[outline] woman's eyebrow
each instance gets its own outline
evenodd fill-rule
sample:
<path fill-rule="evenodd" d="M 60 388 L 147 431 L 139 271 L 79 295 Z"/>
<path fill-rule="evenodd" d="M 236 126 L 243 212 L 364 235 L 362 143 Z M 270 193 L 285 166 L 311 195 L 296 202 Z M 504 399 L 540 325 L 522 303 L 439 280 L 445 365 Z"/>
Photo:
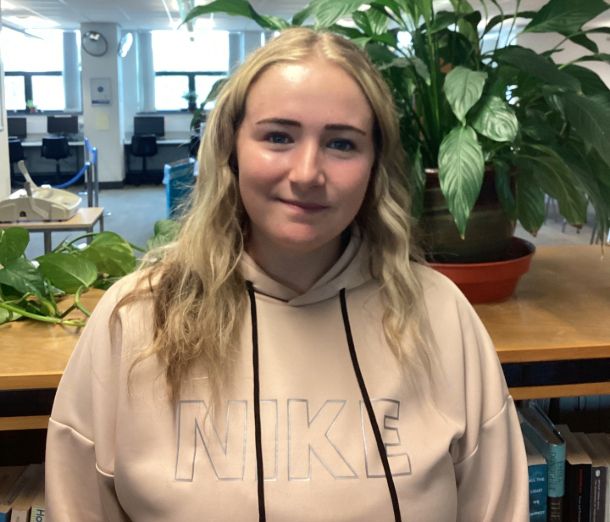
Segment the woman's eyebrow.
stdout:
<path fill-rule="evenodd" d="M 295 127 L 302 127 L 299 121 L 282 118 L 266 118 L 256 122 L 257 125 L 264 124 L 274 124 Z M 330 130 L 349 131 L 353 131 L 366 136 L 367 135 L 366 131 L 354 126 L 347 124 L 335 123 L 337 124 L 329 124 L 325 125 L 325 129 Z"/>

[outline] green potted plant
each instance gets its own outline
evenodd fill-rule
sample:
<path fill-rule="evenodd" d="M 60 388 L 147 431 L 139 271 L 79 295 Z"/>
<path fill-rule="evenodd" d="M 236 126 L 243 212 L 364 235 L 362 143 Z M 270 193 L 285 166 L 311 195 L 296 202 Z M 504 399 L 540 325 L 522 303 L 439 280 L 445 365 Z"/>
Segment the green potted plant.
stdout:
<path fill-rule="evenodd" d="M 451 0 L 452 10 L 436 10 L 431 0 L 314 0 L 289 21 L 258 14 L 246 0 L 217 0 L 191 10 L 185 21 L 216 11 L 248 17 L 267 29 L 274 30 L 313 23 L 316 27 L 337 32 L 364 46 L 389 83 L 399 111 L 403 145 L 411 162 L 408 182 L 414 197 L 414 213 L 420 218 L 429 257 L 450 261 L 494 261 L 508 253 L 516 221 L 534 235 L 544 221 L 545 197 L 557 199 L 560 213 L 570 224 L 583 224 L 588 203 L 594 206 L 600 238 L 608 233 L 610 210 L 610 91 L 596 74 L 577 62 L 607 62 L 610 56 L 600 53 L 590 34 L 610 31 L 606 28 L 582 28 L 610 7 L 601 0 L 576 3 L 566 0 L 550 0 L 537 12 L 521 12 L 519 0 L 513 13 L 498 12 L 498 2 L 482 2 L 480 10 L 474 9 L 467 0 Z M 500 35 L 511 34 L 522 20 L 529 21 L 519 30 L 532 33 L 555 32 L 586 50 L 586 55 L 571 64 L 556 64 L 552 57 L 559 47 L 541 53 L 516 45 L 500 45 Z M 498 35 L 489 49 L 483 43 L 492 35 Z"/>

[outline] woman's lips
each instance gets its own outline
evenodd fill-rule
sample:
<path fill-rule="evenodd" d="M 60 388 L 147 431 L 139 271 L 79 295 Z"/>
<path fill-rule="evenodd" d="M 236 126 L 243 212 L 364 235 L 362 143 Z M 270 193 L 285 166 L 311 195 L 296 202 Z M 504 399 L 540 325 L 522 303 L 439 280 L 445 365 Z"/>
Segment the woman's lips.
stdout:
<path fill-rule="evenodd" d="M 318 212 L 327 209 L 329 206 L 313 202 L 306 202 L 295 200 L 290 200 L 279 198 L 280 203 L 281 202 L 291 207 L 302 211 L 311 212 Z"/>

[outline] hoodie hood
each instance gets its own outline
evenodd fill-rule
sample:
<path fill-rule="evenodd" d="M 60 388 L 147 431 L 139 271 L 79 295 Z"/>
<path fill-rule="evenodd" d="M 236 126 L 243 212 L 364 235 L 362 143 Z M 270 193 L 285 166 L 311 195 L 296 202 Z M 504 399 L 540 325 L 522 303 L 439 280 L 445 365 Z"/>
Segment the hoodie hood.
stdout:
<path fill-rule="evenodd" d="M 311 286 L 306 292 L 302 293 L 289 288 L 275 280 L 262 269 L 247 253 L 243 254 L 240 267 L 243 276 L 247 281 L 251 281 L 256 292 L 282 301 L 291 306 L 303 306 L 317 303 L 338 296 L 341 289 L 349 290 L 362 285 L 372 278 L 370 271 L 370 255 L 360 231 L 357 227 L 352 227 L 349 243 L 336 263 Z"/>

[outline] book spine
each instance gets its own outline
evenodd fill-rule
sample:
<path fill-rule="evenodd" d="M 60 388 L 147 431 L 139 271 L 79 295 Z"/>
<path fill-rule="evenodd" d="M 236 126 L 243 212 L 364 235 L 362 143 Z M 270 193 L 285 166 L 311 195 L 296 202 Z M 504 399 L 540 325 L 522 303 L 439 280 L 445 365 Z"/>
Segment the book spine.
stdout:
<path fill-rule="evenodd" d="M 547 472 L 547 464 L 535 464 L 528 467 L 529 479 L 529 493 L 530 515 L 530 522 L 546 522 L 547 516 L 547 482 L 546 478 Z"/>
<path fill-rule="evenodd" d="M 607 467 L 603 466 L 595 466 L 592 468 L 591 479 L 591 491 L 590 522 L 604 522 L 605 518 L 606 504 L 606 491 L 607 471 Z"/>
<path fill-rule="evenodd" d="M 547 499 L 548 503 L 547 502 L 548 522 L 563 522 L 563 497 L 550 497 L 550 495 Z"/>
<path fill-rule="evenodd" d="M 30 522 L 44 522 L 45 518 L 45 509 L 44 507 L 36 506 L 32 506 L 32 509 L 30 518 Z"/>
<path fill-rule="evenodd" d="M 547 459 L 548 471 L 548 480 L 547 485 L 548 489 L 547 508 L 549 522 L 562 522 L 564 518 L 563 498 L 565 490 L 565 445 L 548 445 L 545 457 Z"/>

